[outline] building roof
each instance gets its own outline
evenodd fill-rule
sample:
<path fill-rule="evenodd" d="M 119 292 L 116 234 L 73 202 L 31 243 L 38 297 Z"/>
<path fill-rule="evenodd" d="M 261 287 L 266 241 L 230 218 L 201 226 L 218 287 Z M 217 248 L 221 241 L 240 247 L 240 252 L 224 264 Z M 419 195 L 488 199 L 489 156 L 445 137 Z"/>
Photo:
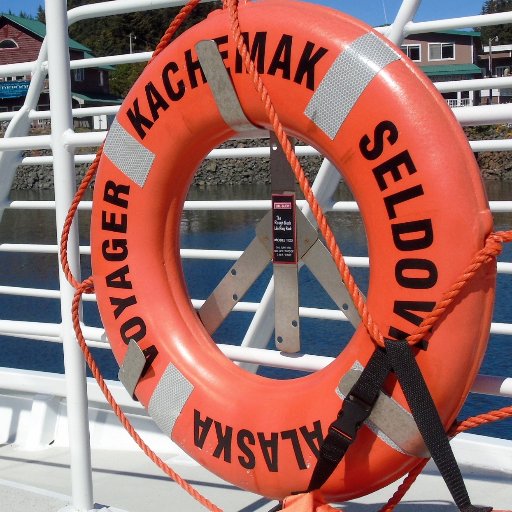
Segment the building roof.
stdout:
<path fill-rule="evenodd" d="M 72 97 L 78 101 L 89 104 L 93 103 L 96 104 L 105 104 L 112 105 L 121 104 L 123 100 L 120 98 L 113 95 L 108 94 L 92 93 L 82 93 L 72 92 Z"/>
<path fill-rule="evenodd" d="M 453 64 L 451 65 L 432 65 L 420 66 L 421 70 L 429 77 L 434 76 L 459 75 L 481 75 L 483 70 L 474 64 Z"/>
<path fill-rule="evenodd" d="M 447 34 L 464 36 L 481 37 L 481 32 L 469 29 L 452 29 L 450 30 L 442 30 L 436 31 L 434 30 L 426 33 L 441 34 Z M 374 28 L 390 27 L 390 24 L 382 24 L 384 25 L 379 25 Z M 416 34 L 412 33 L 411 36 L 419 35 L 422 33 Z"/>
<path fill-rule="evenodd" d="M 0 18 L 2 17 L 32 33 L 41 38 L 44 38 L 46 35 L 46 25 L 43 23 L 37 20 L 21 17 L 10 14 L 0 13 Z M 76 50 L 87 52 L 91 52 L 92 50 L 78 42 L 70 38 L 68 40 L 70 48 Z"/>
<path fill-rule="evenodd" d="M 481 36 L 481 32 L 472 30 L 456 29 L 452 29 L 454 30 L 449 30 L 435 31 L 432 33 L 447 34 L 465 36 L 479 37 Z"/>

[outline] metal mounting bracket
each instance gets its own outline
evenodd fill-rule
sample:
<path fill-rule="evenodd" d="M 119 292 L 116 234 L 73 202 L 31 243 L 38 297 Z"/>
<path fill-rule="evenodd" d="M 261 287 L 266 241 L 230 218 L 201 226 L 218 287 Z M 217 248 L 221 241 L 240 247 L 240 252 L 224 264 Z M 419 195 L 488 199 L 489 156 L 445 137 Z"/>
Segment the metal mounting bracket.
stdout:
<path fill-rule="evenodd" d="M 222 57 L 214 40 L 204 40 L 198 42 L 195 47 L 201 67 L 204 73 L 217 106 L 222 117 L 226 123 L 230 127 L 244 138 L 259 138 L 268 136 L 268 132 L 261 129 L 253 125 L 247 118 L 242 108 L 230 77 L 225 67 Z"/>
<path fill-rule="evenodd" d="M 275 339 L 277 348 L 285 352 L 300 352 L 300 333 L 298 280 L 299 260 L 304 262 L 327 292 L 355 327 L 360 323 L 359 315 L 341 279 L 332 279 L 338 272 L 329 252 L 318 238 L 316 230 L 296 206 L 294 193 L 295 187 L 295 178 L 284 153 L 274 133 L 270 133 L 270 165 L 273 201 L 273 208 L 260 222 L 256 229 L 257 236 L 203 304 L 198 313 L 205 327 L 211 334 L 215 331 L 269 263 L 272 260 L 275 285 Z M 205 40 L 197 43 L 196 48 L 199 60 L 222 118 L 237 133 L 246 137 L 261 137 L 264 132 L 253 125 L 246 117 L 215 41 Z M 286 205 L 287 213 L 278 210 Z"/>
<path fill-rule="evenodd" d="M 395 448 L 407 454 L 422 458 L 429 458 L 430 455 L 411 413 L 405 409 L 397 402 L 385 393 L 381 391 L 369 417 L 366 421 L 367 426 L 379 436 L 385 442 Z M 363 367 L 357 362 L 340 381 L 336 391 L 340 398 L 345 399 L 363 371 Z"/>

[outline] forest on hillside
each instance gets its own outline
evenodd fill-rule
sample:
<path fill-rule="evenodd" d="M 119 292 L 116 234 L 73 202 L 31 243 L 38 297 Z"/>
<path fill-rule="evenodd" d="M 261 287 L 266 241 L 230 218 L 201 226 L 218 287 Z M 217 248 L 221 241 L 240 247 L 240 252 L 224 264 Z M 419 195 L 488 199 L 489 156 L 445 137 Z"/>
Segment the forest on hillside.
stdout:
<path fill-rule="evenodd" d="M 125 53 L 150 51 L 154 50 L 160 39 L 174 18 L 178 13 L 181 7 L 174 7 L 112 16 L 107 18 L 85 20 L 71 26 L 69 31 L 70 37 L 91 49 L 96 56 L 105 56 Z M 110 87 L 111 93 L 124 97 L 144 67 L 145 63 L 117 65 L 110 75 Z M 205 18 L 209 12 L 221 6 L 220 0 L 198 5 L 177 33 Z M 67 0 L 68 10 L 85 4 L 96 3 L 108 0 Z M 40 21 L 45 21 L 44 10 L 40 7 L 37 17 Z"/>
<path fill-rule="evenodd" d="M 77 23 L 70 27 L 70 37 L 87 46 L 98 56 L 111 55 L 122 53 L 149 51 L 153 50 L 170 23 L 179 11 L 180 7 L 175 7 L 113 16 L 109 17 L 107 22 L 103 19 L 92 19 Z M 124 96 L 141 72 L 145 64 L 118 65 L 110 75 L 110 82 L 111 92 L 120 96 Z M 494 44 L 512 44 L 512 25 L 500 25 L 488 27 L 473 27 L 482 33 L 482 44 L 486 45 L 488 40 L 492 40 Z M 205 17 L 212 10 L 221 6 L 220 0 L 199 4 L 185 23 L 181 31 L 196 23 Z M 482 14 L 512 11 L 512 0 L 483 0 L 481 10 Z M 66 0 L 69 9 L 86 4 L 101 2 L 106 0 Z M 44 9 L 40 7 L 36 17 L 41 21 L 45 21 Z M 25 13 L 19 12 L 20 16 L 29 17 Z"/>
<path fill-rule="evenodd" d="M 89 47 L 95 55 L 112 55 L 123 53 L 149 51 L 154 50 L 160 39 L 181 8 L 175 7 L 113 16 L 109 17 L 106 24 L 105 19 L 93 19 L 74 24 L 70 28 L 70 37 Z M 140 75 L 145 63 L 118 65 L 110 75 L 110 88 L 112 93 L 124 97 L 136 79 Z M 212 10 L 220 6 L 220 2 L 216 1 L 198 5 L 186 21 L 180 31 L 181 31 L 203 19 Z M 68 9 L 93 2 L 90 0 L 68 0 Z"/>
<path fill-rule="evenodd" d="M 500 25 L 478 28 L 481 33 L 482 44 L 486 45 L 489 39 L 494 40 L 493 44 L 512 44 L 512 25 Z M 512 11 L 512 0 L 484 0 L 481 13 L 484 14 L 490 14 L 494 13 Z"/>

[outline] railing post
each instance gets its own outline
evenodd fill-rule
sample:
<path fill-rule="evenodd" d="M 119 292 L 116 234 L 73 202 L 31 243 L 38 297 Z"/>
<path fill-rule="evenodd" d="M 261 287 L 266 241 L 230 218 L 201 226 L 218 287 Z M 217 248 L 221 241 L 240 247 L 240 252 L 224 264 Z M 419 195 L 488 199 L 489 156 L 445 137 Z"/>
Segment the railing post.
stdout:
<path fill-rule="evenodd" d="M 59 237 L 76 188 L 73 150 L 65 146 L 65 135 L 72 132 L 71 97 L 67 12 L 66 0 L 46 0 L 46 9 L 50 98 L 52 127 L 52 148 L 54 160 L 54 171 L 57 233 Z M 67 391 L 67 403 L 71 465 L 72 507 L 78 512 L 84 512 L 93 509 L 91 463 L 85 366 L 81 351 L 76 341 L 72 325 L 71 308 L 74 291 L 60 269 L 59 274 L 61 294 L 62 335 Z M 75 225 L 70 234 L 68 255 L 70 266 L 75 276 L 79 276 L 78 230 Z"/>
<path fill-rule="evenodd" d="M 403 0 L 395 19 L 387 32 L 387 36 L 391 41 L 399 46 L 407 35 L 405 32 L 406 25 L 413 19 L 421 3 L 421 0 Z"/>

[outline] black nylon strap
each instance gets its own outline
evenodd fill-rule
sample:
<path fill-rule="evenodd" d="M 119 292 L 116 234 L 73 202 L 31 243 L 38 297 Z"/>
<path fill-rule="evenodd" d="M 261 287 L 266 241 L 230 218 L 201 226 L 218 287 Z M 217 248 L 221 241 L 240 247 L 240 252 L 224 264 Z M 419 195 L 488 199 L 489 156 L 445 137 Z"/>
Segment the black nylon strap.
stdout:
<path fill-rule="evenodd" d="M 361 425 L 369 416 L 387 376 L 392 369 L 396 374 L 419 430 L 460 512 L 491 512 L 493 507 L 479 507 L 471 504 L 464 482 L 433 400 L 416 361 L 412 350 L 406 341 L 386 340 L 386 351 L 377 348 L 360 376 L 343 402 L 341 409 L 336 420 L 330 425 L 328 433 L 320 449 L 320 454 L 311 479 L 307 492 L 320 488 L 328 479 L 339 463 L 354 440 Z"/>
<path fill-rule="evenodd" d="M 355 438 L 358 430 L 362 424 L 369 416 L 382 388 L 384 381 L 390 370 L 388 360 L 383 349 L 377 348 L 360 376 L 343 402 L 342 407 L 336 419 L 330 426 L 327 435 L 320 448 L 319 458 L 313 472 L 307 492 L 320 488 L 327 480 L 336 468 Z"/>
<path fill-rule="evenodd" d="M 478 507 L 471 504 L 461 473 L 450 446 L 449 441 L 430 393 L 415 358 L 411 348 L 406 341 L 384 340 L 388 357 L 404 393 L 412 414 L 425 443 L 443 478 L 457 506 L 461 512 L 490 512 L 493 507 Z"/>

